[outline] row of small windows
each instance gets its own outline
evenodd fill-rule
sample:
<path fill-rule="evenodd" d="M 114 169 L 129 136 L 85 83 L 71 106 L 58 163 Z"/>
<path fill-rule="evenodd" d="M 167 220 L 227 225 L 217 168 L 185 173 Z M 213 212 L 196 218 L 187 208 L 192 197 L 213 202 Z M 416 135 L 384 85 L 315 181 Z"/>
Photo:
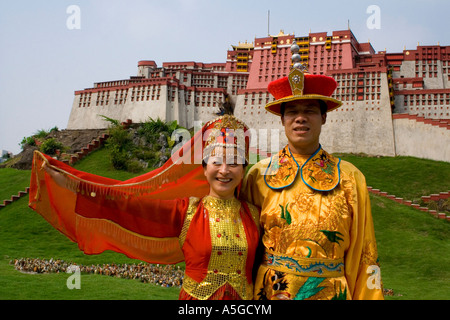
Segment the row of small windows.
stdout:
<path fill-rule="evenodd" d="M 79 107 L 89 107 L 91 103 L 91 97 L 92 93 L 81 93 L 79 103 Z"/>
<path fill-rule="evenodd" d="M 277 48 L 277 54 L 273 56 L 272 50 L 268 49 L 261 53 L 261 61 L 264 61 L 265 59 L 269 61 L 277 60 L 282 61 L 287 61 L 289 60 L 291 55 L 290 48 L 286 47 L 282 47 L 284 48 Z"/>
<path fill-rule="evenodd" d="M 333 78 L 334 76 L 335 80 L 344 79 L 350 79 L 363 78 L 367 79 L 368 78 L 373 79 L 371 78 L 380 79 L 381 75 L 381 72 L 365 72 L 360 75 L 355 73 L 345 73 L 333 75 Z"/>
<path fill-rule="evenodd" d="M 348 102 L 355 101 L 362 101 L 366 100 L 371 101 L 377 101 L 381 100 L 381 93 L 357 93 L 353 92 L 352 94 L 347 94 L 341 93 L 343 94 L 334 95 L 334 97 L 342 101 Z M 246 94 L 244 101 L 244 105 L 264 105 L 274 100 L 269 94 L 259 94 L 250 96 Z"/>
<path fill-rule="evenodd" d="M 280 78 L 284 76 L 286 74 L 279 73 L 277 74 L 265 75 L 263 79 L 263 76 L 259 76 L 258 82 L 264 82 L 273 81 Z"/>
<path fill-rule="evenodd" d="M 448 73 L 447 64 L 444 60 L 442 63 L 442 68 L 436 63 L 428 64 L 418 63 L 416 62 L 415 70 L 416 72 L 416 77 L 422 77 L 437 78 L 442 71 L 443 75 Z"/>
<path fill-rule="evenodd" d="M 190 106 L 193 98 L 194 100 L 196 108 L 200 106 L 205 107 L 218 107 L 220 103 L 224 101 L 224 97 L 223 93 L 219 92 L 210 92 L 212 91 L 204 92 L 199 92 L 195 93 L 194 91 L 190 91 L 185 94 L 185 104 Z"/>
<path fill-rule="evenodd" d="M 218 106 L 219 101 L 223 101 L 223 94 L 221 93 L 202 92 L 202 93 L 196 95 L 195 98 L 196 106 L 200 105 L 205 106 L 205 104 L 209 106 Z M 159 100 L 160 97 L 159 90 L 157 94 L 143 94 L 144 91 L 137 92 L 132 90 L 132 95 L 130 99 L 132 101 Z M 97 101 L 96 106 L 108 105 L 110 100 L 110 91 L 100 92 L 97 95 Z M 81 94 L 79 103 L 79 107 L 90 107 L 91 101 L 91 94 Z M 116 92 L 115 97 L 114 104 L 120 104 L 126 102 L 127 93 L 125 89 L 125 93 Z M 174 101 L 176 96 L 176 88 L 168 88 L 168 101 Z M 192 92 L 188 91 L 185 94 L 185 98 L 186 104 L 190 104 L 191 100 Z"/>
<path fill-rule="evenodd" d="M 357 80 L 359 81 L 353 80 L 343 80 L 337 81 L 338 83 L 338 88 L 341 87 L 356 87 L 356 85 L 361 86 L 380 86 L 381 84 L 381 79 L 371 79 L 373 80 L 368 79 L 366 80 Z"/>
<path fill-rule="evenodd" d="M 113 81 L 100 83 L 96 83 L 94 87 L 97 88 L 104 88 L 116 86 L 122 86 L 130 84 L 128 80 L 122 80 L 120 81 Z"/>
<path fill-rule="evenodd" d="M 450 58 L 450 54 L 446 52 L 446 48 L 440 48 L 436 47 L 434 48 L 422 48 L 421 53 L 417 52 L 416 52 L 415 56 L 416 60 L 422 59 L 425 63 L 428 61 L 433 61 L 446 59 Z"/>
<path fill-rule="evenodd" d="M 260 93 L 256 93 L 248 94 L 250 93 L 245 93 L 244 101 L 244 105 L 249 105 L 249 104 L 253 105 L 257 104 L 261 105 L 262 104 L 266 104 L 272 101 L 273 101 L 273 97 L 268 93 L 258 92 Z"/>
<path fill-rule="evenodd" d="M 362 101 L 366 100 L 373 101 L 377 101 L 381 100 L 381 94 L 379 93 L 375 93 L 369 94 L 371 93 L 368 93 L 364 94 L 356 94 L 358 95 L 352 94 L 342 94 L 333 96 L 339 100 L 347 102 L 354 101 Z"/>
<path fill-rule="evenodd" d="M 375 87 L 371 87 L 371 93 L 368 87 L 364 92 L 361 88 L 356 91 L 354 89 L 337 89 L 333 96 L 343 101 L 381 100 L 381 95 L 379 91 L 379 87 L 377 87 L 377 92 L 375 92 Z M 404 106 L 417 105 L 450 105 L 450 93 L 444 94 L 428 94 L 404 95 Z M 196 106 L 217 106 L 217 103 L 223 99 L 223 94 L 215 92 L 203 92 L 195 96 Z M 271 94 L 259 92 L 259 93 L 245 94 L 244 105 L 266 104 L 273 100 Z M 131 101 L 139 101 L 150 100 L 150 98 L 159 100 L 160 95 L 144 95 L 143 90 L 139 93 L 132 91 Z M 97 93 L 96 105 L 108 105 L 111 96 L 109 91 L 103 91 Z M 127 90 L 119 90 L 114 92 L 114 100 L 115 104 L 121 103 L 125 101 L 127 96 Z M 79 102 L 79 107 L 89 107 L 91 103 L 91 92 L 86 94 L 81 94 Z M 169 100 L 174 101 L 176 88 L 170 88 L 168 91 Z M 185 95 L 186 104 L 190 104 L 191 100 L 191 92 L 187 92 Z"/>
<path fill-rule="evenodd" d="M 134 101 L 136 98 L 136 101 L 141 101 L 148 100 L 146 101 L 153 100 L 159 100 L 161 92 L 161 87 L 158 83 L 158 85 L 154 85 L 144 86 L 133 87 L 131 91 L 131 101 Z"/>
<path fill-rule="evenodd" d="M 114 104 L 122 104 L 126 102 L 127 97 L 128 93 L 128 89 L 121 89 L 114 91 L 101 91 L 97 92 L 96 103 L 95 105 L 98 106 L 108 105 L 113 94 L 114 96 Z M 156 92 L 154 87 L 151 94 L 151 89 L 148 89 L 146 91 L 144 86 L 141 91 L 141 89 L 140 86 L 137 91 L 133 87 L 131 95 L 131 101 L 139 101 L 150 100 L 150 97 L 153 101 L 155 98 L 159 101 L 160 93 L 160 88 L 158 88 Z M 91 107 L 91 99 L 92 93 L 82 93 L 80 96 L 79 107 Z"/>
<path fill-rule="evenodd" d="M 336 49 L 330 50 L 324 50 L 324 46 L 320 46 L 322 50 L 318 51 L 317 48 L 319 46 L 315 46 L 315 50 L 312 51 L 314 57 L 319 56 L 319 52 L 320 54 L 320 57 L 323 57 L 325 54 L 325 52 L 329 53 L 333 52 L 332 56 L 335 57 L 342 57 L 342 50 L 340 47 L 337 51 Z M 330 58 L 330 56 L 328 53 L 328 58 Z"/>
<path fill-rule="evenodd" d="M 416 77 L 420 77 L 433 78 L 437 78 L 438 76 L 438 72 L 416 72 Z"/>
<path fill-rule="evenodd" d="M 417 94 L 405 95 L 405 99 L 407 97 L 413 99 L 415 98 L 420 100 L 429 99 L 442 99 L 447 98 L 445 99 L 450 99 L 450 93 L 442 93 L 438 94 Z"/>
<path fill-rule="evenodd" d="M 233 75 L 232 85 L 231 92 L 232 95 L 237 95 L 238 91 L 239 90 L 244 89 L 247 87 L 248 77 L 247 75 Z"/>
<path fill-rule="evenodd" d="M 338 88 L 335 90 L 335 94 L 337 95 L 342 94 L 346 94 L 365 93 L 373 93 L 377 92 L 380 93 L 381 91 L 381 87 L 379 86 L 371 86 L 373 87 L 357 88 L 352 87 L 348 88 Z"/>
<path fill-rule="evenodd" d="M 415 105 L 450 105 L 450 94 L 441 94 L 433 95 L 419 94 L 417 95 L 405 95 L 403 101 L 404 99 L 404 106 Z"/>
<path fill-rule="evenodd" d="M 424 116 L 429 118 L 433 118 L 444 117 L 448 118 L 450 114 L 450 110 L 448 106 L 444 107 L 445 106 L 435 107 L 413 107 L 403 106 L 405 107 L 401 107 L 397 108 L 396 112 L 399 113 L 406 113 L 415 114 L 418 116 Z"/>
<path fill-rule="evenodd" d="M 320 71 L 322 75 L 324 71 L 331 70 L 338 70 L 342 69 L 342 64 L 340 63 L 336 64 L 327 64 L 325 69 L 325 65 L 321 64 L 322 65 L 318 66 L 314 64 L 313 67 L 312 71 L 315 73 L 319 71 Z"/>

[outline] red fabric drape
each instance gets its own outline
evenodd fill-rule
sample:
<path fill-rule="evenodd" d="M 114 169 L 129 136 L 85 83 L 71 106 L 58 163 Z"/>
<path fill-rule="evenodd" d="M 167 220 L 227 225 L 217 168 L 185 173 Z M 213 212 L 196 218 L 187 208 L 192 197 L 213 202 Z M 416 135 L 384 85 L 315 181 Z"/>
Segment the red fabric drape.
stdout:
<path fill-rule="evenodd" d="M 201 198 L 209 192 L 209 186 L 204 176 L 201 164 L 202 154 L 202 131 L 200 131 L 180 148 L 162 167 L 137 177 L 124 181 L 119 181 L 80 171 L 49 156 L 36 151 L 33 160 L 29 206 L 41 215 L 52 225 L 72 240 L 78 243 L 80 249 L 89 254 L 95 254 L 110 250 L 124 253 L 130 257 L 154 263 L 176 263 L 184 259 L 177 238 L 181 229 L 188 203 L 188 197 L 193 196 Z M 158 215 L 151 214 L 157 210 Z"/>

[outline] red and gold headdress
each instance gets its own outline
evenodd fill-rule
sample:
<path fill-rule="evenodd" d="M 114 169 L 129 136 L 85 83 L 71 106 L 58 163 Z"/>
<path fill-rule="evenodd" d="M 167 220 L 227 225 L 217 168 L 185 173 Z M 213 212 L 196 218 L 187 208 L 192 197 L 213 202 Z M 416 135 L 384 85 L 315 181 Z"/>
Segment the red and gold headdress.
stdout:
<path fill-rule="evenodd" d="M 202 129 L 203 145 L 203 160 L 205 160 L 211 156 L 226 155 L 230 160 L 237 156 L 239 163 L 249 162 L 249 129 L 245 124 L 234 116 L 226 114 L 211 121 L 205 124 Z M 223 153 L 225 149 L 225 154 Z"/>
<path fill-rule="evenodd" d="M 291 48 L 293 65 L 292 69 L 288 76 L 279 79 L 271 82 L 268 86 L 268 90 L 276 100 L 266 104 L 266 110 L 277 115 L 281 115 L 280 109 L 282 103 L 298 100 L 320 100 L 326 103 L 327 107 L 327 112 L 331 111 L 341 106 L 342 102 L 331 97 L 337 86 L 336 81 L 331 77 L 323 75 L 315 75 L 306 73 L 306 67 L 300 63 L 299 46 L 294 42 Z"/>

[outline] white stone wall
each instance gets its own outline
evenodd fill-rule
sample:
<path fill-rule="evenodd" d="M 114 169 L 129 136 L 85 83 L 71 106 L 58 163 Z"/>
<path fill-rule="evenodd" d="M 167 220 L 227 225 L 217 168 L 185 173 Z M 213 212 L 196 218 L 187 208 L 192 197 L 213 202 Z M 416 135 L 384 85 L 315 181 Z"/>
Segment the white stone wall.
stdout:
<path fill-rule="evenodd" d="M 330 152 L 337 153 L 364 153 L 370 155 L 394 156 L 395 152 L 392 119 L 392 114 L 389 97 L 389 92 L 387 82 L 387 75 L 382 73 L 381 76 L 381 100 L 372 100 L 345 102 L 341 107 L 327 114 L 327 123 L 322 127 L 321 142 L 324 148 Z"/>
<path fill-rule="evenodd" d="M 345 104 L 338 109 L 329 113 L 327 117 L 327 122 L 322 128 L 321 143 L 327 151 L 335 153 L 362 153 L 372 155 L 394 156 L 395 154 L 393 131 L 391 114 L 389 102 L 382 103 L 374 102 L 353 102 L 349 104 Z"/>
<path fill-rule="evenodd" d="M 416 76 L 416 62 L 414 61 L 403 61 L 400 67 L 400 72 L 393 72 L 393 77 L 395 78 L 399 78 L 402 76 L 405 78 L 415 78 Z"/>
<path fill-rule="evenodd" d="M 327 115 L 327 123 L 322 127 L 321 143 L 328 152 L 339 153 L 361 153 L 387 156 L 406 155 L 437 160 L 450 161 L 448 152 L 449 138 L 449 130 L 406 119 L 397 119 L 393 121 L 386 75 L 381 73 L 381 99 L 345 102 L 343 106 Z M 147 93 L 135 89 L 136 95 L 132 94 L 133 88 L 127 90 L 126 99 L 117 103 L 115 99 L 115 90 L 109 90 L 108 99 L 105 94 L 108 88 L 94 92 L 86 91 L 82 94 L 75 95 L 67 129 L 81 129 L 106 128 L 109 124 L 100 115 L 123 121 L 130 119 L 134 122 L 144 122 L 150 118 L 166 121 L 177 120 L 179 124 L 187 128 L 198 127 L 215 118 L 219 108 L 203 102 L 200 91 L 185 91 L 176 86 L 161 85 L 158 98 L 147 100 Z M 265 111 L 265 104 L 273 99 L 267 92 L 235 95 L 231 94 L 231 98 L 236 107 L 234 114 L 248 125 L 252 134 L 252 147 L 265 152 L 275 152 L 285 146 L 287 142 L 280 117 Z M 415 77 L 415 62 L 405 61 L 396 76 Z M 240 86 L 233 77 L 228 77 L 227 92 L 236 92 Z M 427 81 L 427 86 L 432 87 L 447 83 L 446 76 Z M 448 106 L 445 98 L 445 105 L 439 106 L 446 115 L 440 118 L 448 118 Z M 397 96 L 395 106 L 404 105 L 403 96 Z M 139 71 L 145 76 L 148 71 L 143 69 Z M 191 82 L 190 74 L 188 74 L 187 84 Z M 136 92 L 141 92 L 138 101 Z M 406 112 L 412 113 L 413 109 Z"/>
<path fill-rule="evenodd" d="M 137 101 L 137 99 L 132 100 L 131 88 L 129 89 L 125 103 L 119 104 L 115 104 L 114 97 L 114 91 L 110 92 L 108 103 L 104 99 L 104 104 L 97 105 L 97 96 L 102 93 L 98 92 L 92 92 L 90 106 L 79 106 L 80 99 L 81 95 L 75 95 L 73 104 L 67 127 L 67 129 L 82 129 L 107 128 L 109 124 L 101 115 L 123 122 L 130 118 L 135 122 L 144 122 L 151 118 L 155 119 L 159 118 L 165 121 L 171 119 L 167 119 L 166 105 L 168 105 L 167 96 L 167 86 L 161 86 L 161 88 L 159 100 L 145 100 Z"/>
<path fill-rule="evenodd" d="M 252 136 L 251 146 L 265 152 L 276 152 L 282 148 L 288 143 L 284 133 L 284 127 L 282 126 L 280 117 L 266 111 L 265 108 L 266 94 L 264 93 L 262 98 L 264 102 L 259 104 L 259 97 L 257 94 L 255 100 L 258 101 L 258 104 L 253 104 L 249 101 L 245 105 L 245 95 L 239 95 L 237 99 L 237 106 L 235 110 L 235 115 L 240 119 L 242 119 L 251 130 Z"/>
<path fill-rule="evenodd" d="M 331 112 L 327 115 L 327 123 L 322 127 L 321 140 L 322 145 L 328 152 L 363 153 L 372 155 L 395 156 L 395 151 L 392 120 L 392 116 L 390 108 L 389 99 L 386 97 L 383 101 L 345 103 L 341 108 Z M 254 141 L 253 144 L 257 143 L 258 149 L 265 151 L 273 151 L 278 150 L 287 143 L 280 117 L 274 115 L 265 111 L 263 105 L 245 106 L 240 103 L 235 113 L 236 116 L 244 121 L 250 128 L 254 129 L 257 135 L 257 142 Z M 244 98 L 240 96 L 237 101 L 242 102 Z"/>
<path fill-rule="evenodd" d="M 450 151 L 446 146 L 450 145 L 450 130 L 409 119 L 397 119 L 393 120 L 387 95 L 382 94 L 382 101 L 345 102 L 342 107 L 328 114 L 327 123 L 322 127 L 321 143 L 328 152 L 339 153 L 362 153 L 373 155 L 393 156 L 398 155 L 411 156 L 443 161 L 450 161 Z M 194 92 L 191 92 L 190 104 L 185 103 L 183 90 L 175 92 L 175 101 L 168 101 L 166 88 L 164 85 L 161 89 L 160 101 L 131 101 L 131 93 L 128 93 L 125 106 L 114 105 L 111 93 L 108 105 L 96 106 L 97 93 L 91 94 L 91 102 L 89 107 L 79 107 L 80 95 L 76 95 L 74 101 L 68 129 L 106 128 L 109 123 L 103 120 L 99 115 L 103 115 L 123 121 L 131 118 L 133 122 L 146 121 L 150 117 L 168 121 L 177 120 L 180 115 L 185 118 L 187 128 L 193 127 L 196 121 L 203 124 L 215 118 L 218 108 L 206 106 L 202 107 L 194 107 Z M 265 111 L 265 95 L 264 104 L 244 105 L 244 95 L 239 95 L 236 100 L 237 106 L 234 114 L 246 123 L 251 130 L 252 138 L 252 147 L 265 152 L 275 152 L 282 148 L 287 143 L 280 117 Z"/>
<path fill-rule="evenodd" d="M 409 156 L 434 160 L 450 162 L 450 150 L 448 147 L 450 144 L 450 130 L 444 127 L 441 127 L 428 124 L 411 119 L 403 118 L 405 119 L 394 119 L 393 121 L 395 134 L 395 141 L 396 155 Z"/>

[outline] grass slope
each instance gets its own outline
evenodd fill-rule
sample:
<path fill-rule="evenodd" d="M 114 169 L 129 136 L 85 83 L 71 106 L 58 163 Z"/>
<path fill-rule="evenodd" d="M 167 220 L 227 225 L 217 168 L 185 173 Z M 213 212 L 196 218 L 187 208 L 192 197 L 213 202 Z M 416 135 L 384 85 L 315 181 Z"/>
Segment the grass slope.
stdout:
<path fill-rule="evenodd" d="M 0 300 L 17 299 L 21 300 L 36 299 L 62 299 L 66 300 L 77 299 L 136 299 L 160 299 L 169 300 L 178 299 L 179 288 L 163 288 L 150 284 L 145 284 L 137 280 L 129 280 L 110 277 L 102 275 L 81 274 L 81 290 L 69 290 L 65 284 L 70 274 L 25 274 L 15 270 L 13 265 L 8 264 L 12 260 L 21 258 L 60 259 L 78 264 L 91 265 L 114 263 L 118 264 L 139 262 L 117 253 L 108 252 L 98 255 L 86 255 L 80 251 L 76 245 L 50 226 L 45 220 L 27 206 L 28 198 L 22 198 L 0 211 Z"/>
<path fill-rule="evenodd" d="M 2 168 L 0 176 L 0 203 L 3 203 L 3 200 L 10 199 L 12 195 L 18 195 L 19 191 L 24 191 L 30 185 L 30 181 L 31 171 L 29 170 L 20 170 L 9 168 Z"/>
<path fill-rule="evenodd" d="M 85 255 L 78 250 L 77 246 L 48 225 L 44 219 L 27 207 L 28 200 L 27 196 L 0 210 L 0 299 L 7 300 L 49 299 L 53 300 L 66 299 L 105 300 L 126 299 L 174 300 L 178 298 L 179 288 L 163 288 L 133 280 L 128 280 L 98 275 L 81 275 L 81 290 L 69 290 L 65 284 L 70 274 L 24 274 L 16 271 L 9 261 L 16 258 L 61 259 L 79 264 L 139 263 L 123 255 L 109 252 L 94 256 Z M 394 295 L 385 298 L 395 300 L 450 299 L 450 272 L 448 268 L 450 261 L 450 242 L 449 223 L 382 197 L 371 195 L 372 208 L 384 287 L 393 290 Z M 448 189 L 448 164 L 412 158 L 368 158 L 345 155 L 343 159 L 351 161 L 365 173 L 368 183 L 374 187 L 407 198 L 408 192 L 413 198 L 422 195 L 418 190 L 426 195 Z M 132 174 L 113 170 L 108 164 L 108 156 L 106 151 L 102 148 L 76 165 L 77 169 L 121 180 L 132 178 Z M 0 169 L 0 181 L 7 181 L 12 178 L 10 172 Z M 423 168 L 424 174 L 417 177 L 410 168 Z M 403 177 L 405 170 L 410 173 Z M 424 179 L 432 176 L 437 178 Z"/>
<path fill-rule="evenodd" d="M 444 192 L 450 190 L 450 163 L 409 157 L 368 157 L 352 155 L 336 155 L 339 157 L 350 162 L 363 172 L 366 177 L 367 185 L 408 200 L 420 200 L 421 196 L 427 196 L 434 193 Z"/>
<path fill-rule="evenodd" d="M 386 299 L 433 300 L 450 299 L 450 270 L 448 266 L 450 262 L 450 224 L 446 221 L 440 220 L 407 206 L 402 205 L 383 197 L 371 196 L 372 210 L 380 262 L 382 279 L 384 284 L 384 288 L 393 289 L 395 295 Z"/>
<path fill-rule="evenodd" d="M 105 177 L 118 180 L 124 181 L 134 177 L 150 170 L 143 171 L 137 174 L 121 170 L 115 170 L 110 161 L 110 155 L 108 149 L 103 147 L 93 152 L 87 157 L 76 163 L 73 167 L 78 170 L 91 173 Z"/>

